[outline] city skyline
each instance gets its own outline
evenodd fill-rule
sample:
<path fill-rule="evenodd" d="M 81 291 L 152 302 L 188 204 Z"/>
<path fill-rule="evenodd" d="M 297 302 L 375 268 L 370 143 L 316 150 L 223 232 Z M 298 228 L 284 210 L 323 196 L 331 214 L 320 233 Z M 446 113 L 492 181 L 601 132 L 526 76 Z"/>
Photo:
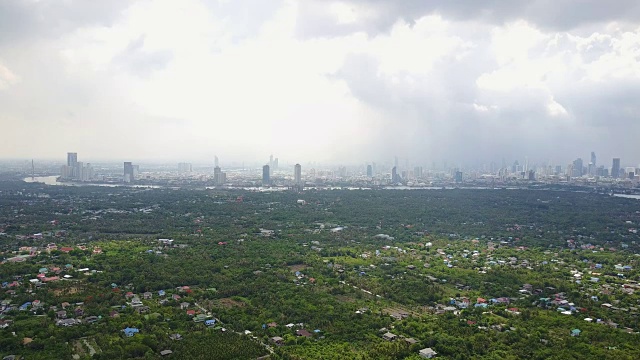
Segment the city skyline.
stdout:
<path fill-rule="evenodd" d="M 563 0 L 553 7 L 543 0 L 511 2 L 507 5 L 480 1 L 383 2 L 367 0 L 349 0 L 328 3 L 317 0 L 261 2 L 252 0 L 250 13 L 242 2 L 214 2 L 188 0 L 177 2 L 103 1 L 34 2 L 6 1 L 0 3 L 0 61 L 0 124 L 3 130 L 0 159 L 52 159 L 72 148 L 92 161 L 117 159 L 206 163 L 216 155 L 229 161 L 261 161 L 267 153 L 296 154 L 296 159 L 321 162 L 367 162 L 395 156 L 417 164 L 491 162 L 504 157 L 540 163 L 567 164 L 579 157 L 588 163 L 594 148 L 600 160 L 619 157 L 629 164 L 640 164 L 635 134 L 640 133 L 640 106 L 635 100 L 640 92 L 640 65 L 633 50 L 640 46 L 640 3 L 624 0 L 609 4 Z M 165 27 L 167 17 L 174 26 Z"/>

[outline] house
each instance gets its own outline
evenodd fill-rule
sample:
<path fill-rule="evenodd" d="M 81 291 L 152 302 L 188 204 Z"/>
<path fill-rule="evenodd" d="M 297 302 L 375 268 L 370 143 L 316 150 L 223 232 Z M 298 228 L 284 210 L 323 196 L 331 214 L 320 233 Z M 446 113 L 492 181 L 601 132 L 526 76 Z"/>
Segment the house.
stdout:
<path fill-rule="evenodd" d="M 82 316 L 84 315 L 84 311 L 83 309 L 78 307 L 78 308 L 75 309 L 74 312 L 76 316 Z"/>
<path fill-rule="evenodd" d="M 72 319 L 63 319 L 59 320 L 55 323 L 59 326 L 63 326 L 67 327 L 75 325 L 80 323 L 80 320 Z"/>
<path fill-rule="evenodd" d="M 3 329 L 9 327 L 13 321 L 11 320 L 0 320 L 0 329 Z"/>
<path fill-rule="evenodd" d="M 152 293 L 150 292 L 147 292 L 143 293 L 143 298 L 146 299 L 151 299 L 152 297 Z"/>
<path fill-rule="evenodd" d="M 517 308 L 509 308 L 506 310 L 504 310 L 508 313 L 515 315 L 520 315 L 519 309 Z"/>
<path fill-rule="evenodd" d="M 177 334 L 172 334 L 168 337 L 172 340 L 178 341 L 183 339 L 181 335 L 182 334 L 175 333 Z"/>
<path fill-rule="evenodd" d="M 297 330 L 296 333 L 297 336 L 306 337 L 310 337 L 313 335 L 310 332 L 304 329 L 299 329 L 301 330 Z"/>
<path fill-rule="evenodd" d="M 87 317 L 84 321 L 86 322 L 84 323 L 90 323 L 88 324 L 95 323 L 98 319 L 98 317 L 96 316 L 91 316 Z"/>
<path fill-rule="evenodd" d="M 172 299 L 177 301 L 178 300 L 182 297 L 181 296 L 177 294 L 173 294 L 172 297 Z"/>
<path fill-rule="evenodd" d="M 188 316 L 195 316 L 195 310 L 187 310 L 187 312 L 186 312 Z"/>
<path fill-rule="evenodd" d="M 172 350 L 164 350 L 160 352 L 161 357 L 162 356 L 166 356 L 169 355 L 173 353 Z"/>
<path fill-rule="evenodd" d="M 571 329 L 571 336 L 576 337 L 580 335 L 581 331 L 582 330 L 577 329 L 573 329 L 572 331 Z"/>
<path fill-rule="evenodd" d="M 283 345 L 284 343 L 284 339 L 282 337 L 276 336 L 271 338 L 270 337 L 270 342 L 271 342 L 279 346 Z"/>
<path fill-rule="evenodd" d="M 149 311 L 151 309 L 147 306 L 139 306 L 135 308 L 136 312 L 139 314 L 145 313 Z"/>
<path fill-rule="evenodd" d="M 165 291 L 163 290 L 159 290 L 158 293 L 159 297 L 160 295 L 161 297 L 166 295 Z"/>
<path fill-rule="evenodd" d="M 429 348 L 426 348 L 419 351 L 419 354 L 421 357 L 430 359 L 436 356 L 437 354 L 433 349 Z"/>
<path fill-rule="evenodd" d="M 139 329 L 135 328 L 130 328 L 128 327 L 123 330 L 123 331 L 127 337 L 131 337 L 135 335 L 137 333 L 139 333 Z"/>
<path fill-rule="evenodd" d="M 391 341 L 395 340 L 397 337 L 398 336 L 394 334 L 389 332 L 387 332 L 382 336 L 384 340 Z"/>
<path fill-rule="evenodd" d="M 268 323 L 267 326 L 268 327 L 270 328 L 277 327 L 278 324 L 275 322 L 270 322 L 272 323 Z"/>
<path fill-rule="evenodd" d="M 56 318 L 61 319 L 65 319 L 67 318 L 67 314 L 66 311 L 62 310 L 56 312 Z"/>
<path fill-rule="evenodd" d="M 205 325 L 209 327 L 214 326 L 216 321 L 214 320 L 216 319 L 208 319 L 210 320 L 205 320 Z"/>
<path fill-rule="evenodd" d="M 114 310 L 110 312 L 109 315 L 112 319 L 113 318 L 119 317 L 119 313 L 116 311 Z"/>
<path fill-rule="evenodd" d="M 204 322 L 206 320 L 207 316 L 204 314 L 198 314 L 194 317 L 193 321 L 197 323 L 200 322 Z"/>
<path fill-rule="evenodd" d="M 183 310 L 187 309 L 190 305 L 191 304 L 187 302 L 184 302 L 180 303 L 180 309 Z"/>

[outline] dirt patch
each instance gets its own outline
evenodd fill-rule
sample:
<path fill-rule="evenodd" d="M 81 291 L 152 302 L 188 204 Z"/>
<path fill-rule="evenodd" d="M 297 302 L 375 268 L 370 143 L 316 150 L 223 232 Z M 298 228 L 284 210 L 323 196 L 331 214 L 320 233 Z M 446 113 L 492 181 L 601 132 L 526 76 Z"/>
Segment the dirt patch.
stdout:
<path fill-rule="evenodd" d="M 74 353 L 78 355 L 78 356 L 82 356 L 86 354 L 86 352 L 83 346 L 82 345 L 80 340 L 77 340 L 73 342 L 73 347 Z"/>
<path fill-rule="evenodd" d="M 77 288 L 75 287 L 69 287 L 67 288 L 55 289 L 51 291 L 55 294 L 53 295 L 59 296 L 64 294 L 69 295 L 77 293 L 81 291 Z"/>
<path fill-rule="evenodd" d="M 307 265 L 301 264 L 297 264 L 299 265 L 295 265 L 289 266 L 289 268 L 290 270 L 295 273 L 297 271 L 302 271 L 306 269 L 307 267 Z"/>
<path fill-rule="evenodd" d="M 337 300 L 342 302 L 353 303 L 356 301 L 354 298 L 342 295 L 337 295 L 335 296 Z"/>
<path fill-rule="evenodd" d="M 237 301 L 230 298 L 221 298 L 223 299 L 218 299 L 215 303 L 216 306 L 227 308 L 238 307 L 242 307 L 246 306 L 246 304 L 242 302 Z"/>

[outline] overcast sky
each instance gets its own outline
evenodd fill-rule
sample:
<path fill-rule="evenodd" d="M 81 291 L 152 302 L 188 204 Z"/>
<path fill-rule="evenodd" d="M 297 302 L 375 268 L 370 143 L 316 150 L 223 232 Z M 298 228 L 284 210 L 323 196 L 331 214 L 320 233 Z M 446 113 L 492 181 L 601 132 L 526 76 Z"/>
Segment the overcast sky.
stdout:
<path fill-rule="evenodd" d="M 366 0 L 267 0 L 166 0 L 162 1 L 94 0 L 1 0 L 0 13 L 0 158 L 66 158 L 66 151 L 78 151 L 80 160 L 126 160 L 211 161 L 215 153 L 224 161 L 266 161 L 271 153 L 290 162 L 329 161 L 344 163 L 392 160 L 394 156 L 414 162 L 482 163 L 521 160 L 565 165 L 578 156 L 588 161 L 591 150 L 597 152 L 599 163 L 610 167 L 612 156 L 621 157 L 624 165 L 640 164 L 640 3 L 636 0 L 406 0 L 400 1 Z"/>

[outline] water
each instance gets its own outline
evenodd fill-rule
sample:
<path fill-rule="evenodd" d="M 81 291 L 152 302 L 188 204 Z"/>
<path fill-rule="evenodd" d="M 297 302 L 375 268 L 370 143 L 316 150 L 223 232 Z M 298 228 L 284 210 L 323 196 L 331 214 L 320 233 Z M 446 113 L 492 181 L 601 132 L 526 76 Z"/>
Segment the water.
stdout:
<path fill-rule="evenodd" d="M 56 181 L 58 176 L 41 176 L 37 177 L 28 177 L 22 180 L 28 183 L 43 183 L 47 185 L 64 185 L 64 183 L 60 183 Z"/>
<path fill-rule="evenodd" d="M 27 177 L 22 180 L 28 183 L 43 183 L 47 185 L 58 186 L 90 186 L 113 187 L 124 186 L 128 187 L 143 188 L 161 188 L 161 186 L 153 185 L 135 185 L 115 184 L 93 183 L 64 182 L 58 182 L 57 180 L 58 176 L 41 176 L 37 177 Z"/>
<path fill-rule="evenodd" d="M 614 198 L 615 197 L 627 198 L 640 200 L 640 195 L 636 195 L 618 194 L 613 194 Z"/>

